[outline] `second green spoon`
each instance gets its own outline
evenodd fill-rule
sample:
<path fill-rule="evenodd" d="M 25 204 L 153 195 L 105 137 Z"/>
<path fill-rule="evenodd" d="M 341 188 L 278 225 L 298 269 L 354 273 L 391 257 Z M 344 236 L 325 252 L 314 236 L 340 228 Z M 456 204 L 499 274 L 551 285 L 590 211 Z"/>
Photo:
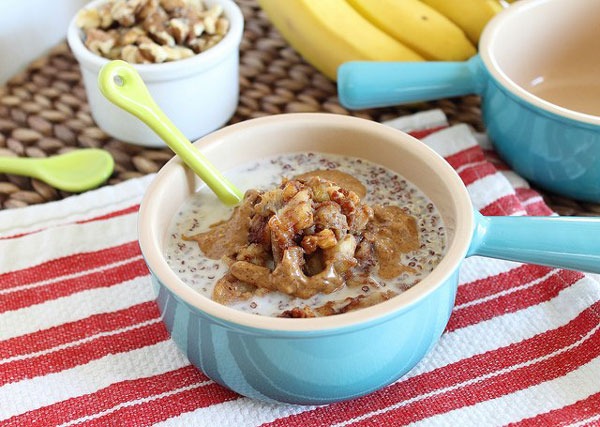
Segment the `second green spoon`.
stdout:
<path fill-rule="evenodd" d="M 111 155 L 106 150 L 90 148 L 74 150 L 63 154 L 42 158 L 6 157 L 0 157 L 0 172 L 27 176 L 39 179 L 58 189 L 71 192 L 80 192 L 94 188 L 98 186 L 109 178 L 113 171 L 114 161 Z"/>

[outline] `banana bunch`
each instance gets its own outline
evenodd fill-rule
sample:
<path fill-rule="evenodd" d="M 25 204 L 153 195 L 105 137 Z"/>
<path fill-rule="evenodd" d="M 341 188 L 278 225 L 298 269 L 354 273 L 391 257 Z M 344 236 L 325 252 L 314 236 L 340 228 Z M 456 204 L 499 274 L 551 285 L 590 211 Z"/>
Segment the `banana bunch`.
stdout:
<path fill-rule="evenodd" d="M 448 18 L 463 30 L 467 36 L 473 43 L 477 44 L 483 28 L 492 17 L 503 9 L 502 4 L 497 0 L 421 0 L 426 4 L 433 8 Z"/>
<path fill-rule="evenodd" d="M 503 8 L 498 0 L 258 0 L 259 4 L 272 23 L 293 48 L 325 75 L 335 81 L 338 66 L 345 62 L 353 60 L 393 61 L 461 61 L 474 55 L 481 30 L 491 17 Z"/>

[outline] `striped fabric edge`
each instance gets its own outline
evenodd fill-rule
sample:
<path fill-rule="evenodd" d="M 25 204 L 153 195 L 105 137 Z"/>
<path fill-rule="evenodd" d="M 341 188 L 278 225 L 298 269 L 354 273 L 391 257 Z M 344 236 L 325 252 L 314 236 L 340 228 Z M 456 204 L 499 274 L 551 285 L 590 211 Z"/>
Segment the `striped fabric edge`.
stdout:
<path fill-rule="evenodd" d="M 58 227 L 51 227 L 33 234 L 26 234 L 17 239 L 0 240 L 0 252 L 4 254 L 0 259 L 0 294 L 11 288 L 28 285 L 34 282 L 52 281 L 66 268 L 75 274 L 81 266 L 81 261 L 86 261 L 102 265 L 109 262 L 110 248 L 121 248 L 132 242 L 133 246 L 137 245 L 137 213 L 131 213 L 110 218 L 110 220 L 87 222 L 83 224 L 71 224 Z M 99 261 L 92 261 L 96 252 L 99 256 Z"/>
<path fill-rule="evenodd" d="M 25 234 L 35 233 L 50 227 L 58 227 L 62 225 L 91 220 L 95 218 L 99 219 L 108 214 L 115 215 L 124 210 L 129 210 L 138 205 L 145 190 L 154 177 L 154 173 L 143 177 L 130 179 L 114 185 L 106 186 L 87 192 L 70 196 L 64 199 L 37 205 L 33 205 L 20 209 L 11 209 L 0 211 L 0 239 L 17 238 Z"/>
<path fill-rule="evenodd" d="M 141 425 L 161 422 L 174 425 L 187 419 L 197 426 L 209 413 L 211 423 L 227 416 L 226 409 L 238 408 L 239 412 L 230 412 L 229 425 L 244 425 L 239 418 L 241 413 L 247 414 L 246 426 L 272 421 L 277 425 L 295 425 L 296 420 L 312 423 L 321 417 L 325 425 L 368 425 L 391 422 L 422 407 L 438 408 L 421 419 L 425 422 L 461 409 L 448 407 L 441 403 L 447 398 L 464 398 L 460 395 L 464 382 L 476 396 L 480 386 L 488 387 L 504 397 L 501 385 L 506 377 L 515 373 L 526 377 L 533 372 L 547 372 L 548 382 L 566 378 L 569 373 L 547 369 L 547 365 L 567 357 L 582 348 L 598 347 L 597 332 L 592 325 L 594 320 L 598 323 L 598 295 L 574 308 L 563 307 L 574 298 L 573 292 L 580 291 L 579 302 L 589 297 L 595 283 L 585 276 L 561 276 L 561 270 L 543 270 L 507 263 L 490 275 L 486 269 L 479 278 L 473 272 L 470 282 L 460 282 L 465 294 L 456 313 L 457 324 L 444 335 L 438 347 L 419 365 L 421 369 L 376 394 L 354 401 L 318 408 L 300 408 L 265 404 L 240 397 L 213 383 L 185 361 L 165 334 L 158 312 L 149 299 L 112 309 L 109 302 L 103 311 L 62 321 L 48 328 L 42 323 L 38 328 L 0 342 L 0 363 L 14 373 L 23 371 L 16 364 L 43 365 L 33 376 L 3 383 L 0 378 L 0 399 L 11 403 L 9 396 L 25 397 L 34 390 L 60 384 L 65 380 L 73 381 L 96 365 L 119 367 L 118 374 L 90 387 L 86 393 L 73 390 L 57 392 L 55 399 L 37 403 L 37 407 L 0 411 L 0 425 L 26 425 L 29 421 L 42 419 L 53 425 L 73 425 L 77 423 L 107 425 L 120 421 Z M 501 327 L 519 323 L 524 311 L 543 324 L 545 309 L 559 312 L 563 323 L 536 327 L 517 342 L 490 341 L 496 344 L 479 353 L 477 348 L 453 361 L 447 359 L 446 344 L 455 341 L 454 346 Z M 99 280 L 90 288 L 66 295 L 51 293 L 29 305 L 0 314 L 0 321 L 20 310 L 31 310 L 88 292 L 104 292 L 107 299 L 120 297 L 111 293 L 124 283 L 147 282 L 147 272 L 140 271 L 139 277 L 126 279 L 123 272 L 116 273 L 116 283 Z M 534 300 L 529 299 L 519 302 L 521 296 L 507 276 L 519 268 L 526 269 L 514 275 L 523 279 L 519 286 L 524 293 L 538 291 L 545 297 Z M 430 387 L 427 397 L 402 395 L 408 380 L 417 387 Z M 86 217 L 102 222 L 116 219 L 109 210 Z M 81 353 L 71 364 L 52 371 L 55 362 L 73 358 L 74 353 Z M 141 355 L 160 358 L 160 367 L 148 367 Z M 510 310 L 500 313 L 488 312 L 497 300 Z M 580 366 L 594 363 L 594 351 L 586 351 Z M 540 349 L 540 342 L 560 342 L 560 349 Z M 535 349 L 528 360 L 518 358 L 519 349 Z M 478 369 L 476 381 L 468 375 L 467 362 Z M 557 291 L 553 286 L 555 276 L 568 283 Z M 497 279 L 505 285 L 487 287 L 483 282 Z M 494 355 L 507 361 L 505 367 L 496 366 Z M 123 373 L 135 362 L 141 364 L 127 376 Z M 99 351 L 92 342 L 103 343 L 108 351 Z M 54 279 L 59 283 L 69 278 L 58 274 Z M 83 227 L 87 220 L 81 218 L 74 222 Z M 335 421 L 334 414 L 343 414 L 345 418 Z M 36 288 L 52 287 L 49 282 Z M 578 342 L 571 334 L 583 337 Z M 533 388 L 524 383 L 524 391 Z M 356 408 L 366 409 L 359 414 Z M 466 376 L 459 377 L 457 370 Z"/>
<path fill-rule="evenodd" d="M 53 372 L 47 369 L 56 369 L 57 363 L 61 362 L 60 355 L 68 355 L 74 351 L 91 354 L 94 347 L 92 343 L 120 335 L 128 338 L 124 341 L 146 340 L 153 333 L 162 339 L 166 339 L 166 335 L 158 322 L 158 312 L 153 304 L 143 303 L 117 311 L 92 315 L 81 320 L 63 324 L 50 330 L 45 330 L 34 332 L 1 342 L 0 347 L 1 362 L 5 369 L 6 376 L 14 379 L 25 371 L 29 374 L 33 372 L 41 375 Z M 95 350 L 91 357 L 101 357 L 108 353 L 113 353 L 129 343 L 120 341 L 118 342 L 108 342 L 102 350 Z M 80 364 L 76 357 L 89 357 L 82 354 L 63 358 L 68 359 L 70 364 L 61 366 L 61 369 L 67 369 Z M 50 368 L 44 368 L 41 357 L 52 353 L 54 359 L 48 359 L 52 361 Z M 489 292 L 481 291 L 480 296 L 489 300 Z M 471 312 L 470 316 L 478 317 L 476 313 Z"/>

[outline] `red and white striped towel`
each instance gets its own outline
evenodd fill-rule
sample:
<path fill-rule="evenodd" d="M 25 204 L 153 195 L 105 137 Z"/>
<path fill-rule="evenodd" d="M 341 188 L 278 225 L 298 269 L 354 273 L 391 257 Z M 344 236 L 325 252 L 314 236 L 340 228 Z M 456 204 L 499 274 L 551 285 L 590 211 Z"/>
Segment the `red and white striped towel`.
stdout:
<path fill-rule="evenodd" d="M 169 338 L 154 301 L 148 273 L 136 240 L 136 215 L 142 195 L 152 176 L 94 190 L 59 202 L 0 212 L 0 426 L 70 425 L 259 426 L 386 426 L 407 424 L 437 426 L 536 425 L 600 425 L 600 282 L 597 277 L 576 272 L 475 257 L 467 259 L 462 266 L 456 304 L 447 329 L 436 348 L 405 377 L 380 391 L 353 401 L 317 407 L 267 404 L 244 398 L 219 386 L 191 366 Z M 552 213 L 537 193 L 499 161 L 483 136 L 475 134 L 465 125 L 449 127 L 440 110 L 402 118 L 387 124 L 409 131 L 443 155 L 459 173 L 469 189 L 475 207 L 487 215 L 548 215 Z"/>

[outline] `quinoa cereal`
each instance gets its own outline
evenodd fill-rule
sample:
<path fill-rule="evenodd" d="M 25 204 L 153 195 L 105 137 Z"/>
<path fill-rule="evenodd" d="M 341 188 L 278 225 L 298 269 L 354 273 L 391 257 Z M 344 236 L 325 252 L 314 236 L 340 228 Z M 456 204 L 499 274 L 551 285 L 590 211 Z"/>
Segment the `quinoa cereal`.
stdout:
<path fill-rule="evenodd" d="M 284 184 L 335 186 L 334 179 L 344 193 L 361 201 L 356 206 L 373 216 L 382 215 L 383 209 L 394 210 L 408 219 L 414 229 L 414 241 L 393 260 L 393 274 L 380 263 L 361 276 L 333 289 L 294 292 L 273 287 L 267 289 L 251 286 L 254 292 L 241 292 L 245 296 L 225 302 L 228 306 L 253 314 L 284 317 L 308 317 L 337 314 L 374 304 L 390 298 L 415 285 L 434 269 L 446 252 L 446 232 L 440 216 L 432 202 L 414 185 L 390 170 L 366 160 L 335 155 L 309 152 L 287 154 L 250 163 L 227 173 L 228 178 L 239 188 L 247 190 L 246 199 L 251 194 L 266 197 L 276 188 L 284 188 Z M 206 186 L 202 187 L 185 202 L 171 222 L 165 252 L 168 264 L 183 282 L 201 294 L 222 303 L 216 296 L 219 281 L 231 273 L 236 265 L 224 258 L 212 259 L 200 250 L 200 242 L 189 236 L 208 235 L 214 224 L 232 219 L 232 208 L 225 207 Z M 272 259 L 259 267 L 247 262 L 240 263 L 247 266 L 268 271 L 274 267 Z M 311 243 L 319 240 L 326 249 L 325 237 L 318 236 L 328 230 L 310 235 Z M 351 178 L 344 184 L 339 180 L 345 175 Z"/>

